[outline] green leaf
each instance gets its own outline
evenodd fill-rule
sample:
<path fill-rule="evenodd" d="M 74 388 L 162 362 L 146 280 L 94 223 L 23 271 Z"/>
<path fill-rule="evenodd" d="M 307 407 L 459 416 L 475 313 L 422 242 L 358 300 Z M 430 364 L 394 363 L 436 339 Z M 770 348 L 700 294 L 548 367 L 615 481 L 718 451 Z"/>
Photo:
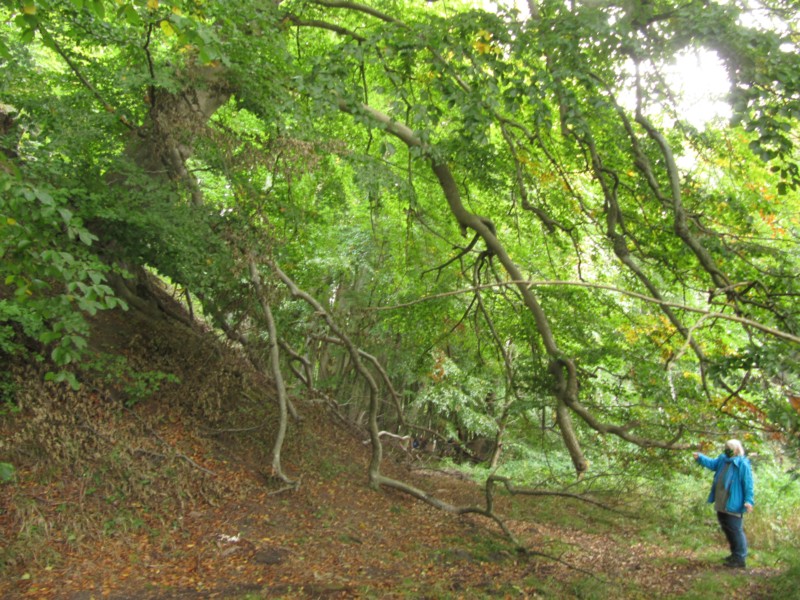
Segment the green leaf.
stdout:
<path fill-rule="evenodd" d="M 0 58 L 8 60 L 12 59 L 12 55 L 8 47 L 0 37 Z"/>
<path fill-rule="evenodd" d="M 38 198 L 41 203 L 46 206 L 54 206 L 55 202 L 51 195 L 45 191 L 37 188 L 34 192 L 35 197 Z"/>
<path fill-rule="evenodd" d="M 74 374 L 66 371 L 60 371 L 56 372 L 48 372 L 45 376 L 45 380 L 60 383 L 68 383 L 73 391 L 78 391 L 81 387 L 81 386 Z"/>
<path fill-rule="evenodd" d="M 14 480 L 16 471 L 13 465 L 9 463 L 4 462 L 0 462 L 0 483 L 9 483 Z"/>
<path fill-rule="evenodd" d="M 80 241 L 86 245 L 91 246 L 93 242 L 98 240 L 99 238 L 84 228 L 78 228 L 77 231 Z"/>
<path fill-rule="evenodd" d="M 177 35 L 175 29 L 171 23 L 167 20 L 162 20 L 159 22 L 159 26 L 164 34 L 169 37 Z"/>
<path fill-rule="evenodd" d="M 51 352 L 51 357 L 55 363 L 60 366 L 68 364 L 73 361 L 73 355 L 71 350 L 61 345 L 57 345 Z"/>
<path fill-rule="evenodd" d="M 65 224 L 69 225 L 70 222 L 72 218 L 72 213 L 69 209 L 63 208 L 61 208 L 61 207 L 57 209 L 63 220 Z"/>
<path fill-rule="evenodd" d="M 141 26 L 143 22 L 139 14 L 136 10 L 134 6 L 130 4 L 125 4 L 120 10 L 121 15 L 122 15 L 127 23 L 132 26 L 137 27 Z"/>
<path fill-rule="evenodd" d="M 29 28 L 23 30 L 20 36 L 21 41 L 24 43 L 28 43 L 33 41 L 35 37 L 35 28 Z"/>
<path fill-rule="evenodd" d="M 76 349 L 81 350 L 86 349 L 87 345 L 87 340 L 83 336 L 73 335 L 68 337 L 65 341 L 69 341 Z"/>
<path fill-rule="evenodd" d="M 92 0 L 91 4 L 90 11 L 91 12 L 100 19 L 105 19 L 105 8 L 103 0 Z"/>

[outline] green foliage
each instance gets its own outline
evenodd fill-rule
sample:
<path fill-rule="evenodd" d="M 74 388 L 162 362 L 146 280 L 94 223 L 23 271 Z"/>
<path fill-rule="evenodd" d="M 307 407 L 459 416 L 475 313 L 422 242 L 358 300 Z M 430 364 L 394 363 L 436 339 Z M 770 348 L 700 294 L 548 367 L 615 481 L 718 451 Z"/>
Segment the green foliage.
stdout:
<path fill-rule="evenodd" d="M 10 354 L 19 348 L 10 324 L 18 323 L 23 334 L 49 348 L 49 357 L 57 368 L 65 367 L 78 361 L 86 348 L 88 328 L 83 315 L 93 315 L 99 311 L 125 305 L 106 283 L 107 266 L 89 248 L 96 239 L 70 207 L 82 190 L 50 186 L 43 183 L 32 185 L 17 178 L 0 173 L 0 187 L 4 192 L 0 201 L 0 217 L 3 233 L 0 249 L 5 288 L 10 291 L 9 297 L 0 299 L 0 322 L 6 323 L 0 335 L 0 350 Z M 74 387 L 77 383 L 73 376 L 64 370 L 52 374 L 55 381 L 69 381 Z"/>
<path fill-rule="evenodd" d="M 769 588 L 772 597 L 790 600 L 797 600 L 800 596 L 800 590 L 796 583 L 800 577 L 800 558 L 796 550 L 787 549 L 782 563 L 787 567 L 781 574 L 770 581 Z"/>
<path fill-rule="evenodd" d="M 431 376 L 437 385 L 426 386 L 422 394 L 418 395 L 414 402 L 419 411 L 434 415 L 438 419 L 442 420 L 446 432 L 449 436 L 459 438 L 459 430 L 464 434 L 490 436 L 496 433 L 497 426 L 491 415 L 487 413 L 487 398 L 494 393 L 502 396 L 502 390 L 495 390 L 490 381 L 463 372 L 456 363 L 441 355 L 436 359 Z"/>
<path fill-rule="evenodd" d="M 100 354 L 84 360 L 82 366 L 93 378 L 103 382 L 111 389 L 118 390 L 124 399 L 125 406 L 131 407 L 140 402 L 147 400 L 165 384 L 180 384 L 180 379 L 173 374 L 159 371 L 139 371 L 133 368 L 125 357 L 121 355 Z"/>
<path fill-rule="evenodd" d="M 14 481 L 16 475 L 16 470 L 12 464 L 4 462 L 0 462 L 0 483 L 9 483 Z"/>

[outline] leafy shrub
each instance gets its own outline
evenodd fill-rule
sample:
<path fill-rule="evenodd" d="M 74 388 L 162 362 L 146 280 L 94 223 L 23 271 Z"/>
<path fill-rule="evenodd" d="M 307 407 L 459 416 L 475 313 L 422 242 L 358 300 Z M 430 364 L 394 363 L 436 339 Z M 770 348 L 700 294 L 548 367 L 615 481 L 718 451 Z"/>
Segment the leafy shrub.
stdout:
<path fill-rule="evenodd" d="M 111 388 L 119 390 L 123 396 L 125 405 L 130 407 L 148 398 L 158 391 L 164 383 L 178 384 L 181 380 L 173 374 L 160 371 L 137 371 L 129 365 L 125 356 L 105 354 L 99 354 L 84 364 L 86 370 L 92 372 L 94 376 Z"/>

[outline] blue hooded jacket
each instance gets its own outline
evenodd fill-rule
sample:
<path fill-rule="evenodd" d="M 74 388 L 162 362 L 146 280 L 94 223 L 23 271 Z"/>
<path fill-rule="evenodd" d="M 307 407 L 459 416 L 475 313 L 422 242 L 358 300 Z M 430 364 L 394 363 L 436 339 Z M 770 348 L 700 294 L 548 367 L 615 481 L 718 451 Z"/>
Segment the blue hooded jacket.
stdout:
<path fill-rule="evenodd" d="M 726 507 L 726 512 L 737 513 L 746 513 L 745 504 L 754 505 L 754 483 L 749 460 L 743 456 L 726 457 L 724 453 L 714 459 L 698 453 L 697 462 L 703 466 L 715 472 L 710 494 L 708 500 L 709 504 L 714 502 L 717 483 L 724 466 L 730 462 L 730 466 L 725 475 L 724 486 L 729 495 Z"/>

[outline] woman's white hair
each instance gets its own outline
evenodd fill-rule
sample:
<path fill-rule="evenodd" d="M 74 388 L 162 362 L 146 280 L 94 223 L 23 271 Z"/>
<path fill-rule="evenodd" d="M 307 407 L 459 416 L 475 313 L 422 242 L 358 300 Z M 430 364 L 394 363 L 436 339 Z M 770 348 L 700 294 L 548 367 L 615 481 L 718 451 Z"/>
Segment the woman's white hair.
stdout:
<path fill-rule="evenodd" d="M 734 456 L 744 456 L 745 454 L 744 448 L 742 444 L 739 440 L 735 439 L 730 439 L 725 444 L 726 448 L 730 448 L 734 452 Z"/>

